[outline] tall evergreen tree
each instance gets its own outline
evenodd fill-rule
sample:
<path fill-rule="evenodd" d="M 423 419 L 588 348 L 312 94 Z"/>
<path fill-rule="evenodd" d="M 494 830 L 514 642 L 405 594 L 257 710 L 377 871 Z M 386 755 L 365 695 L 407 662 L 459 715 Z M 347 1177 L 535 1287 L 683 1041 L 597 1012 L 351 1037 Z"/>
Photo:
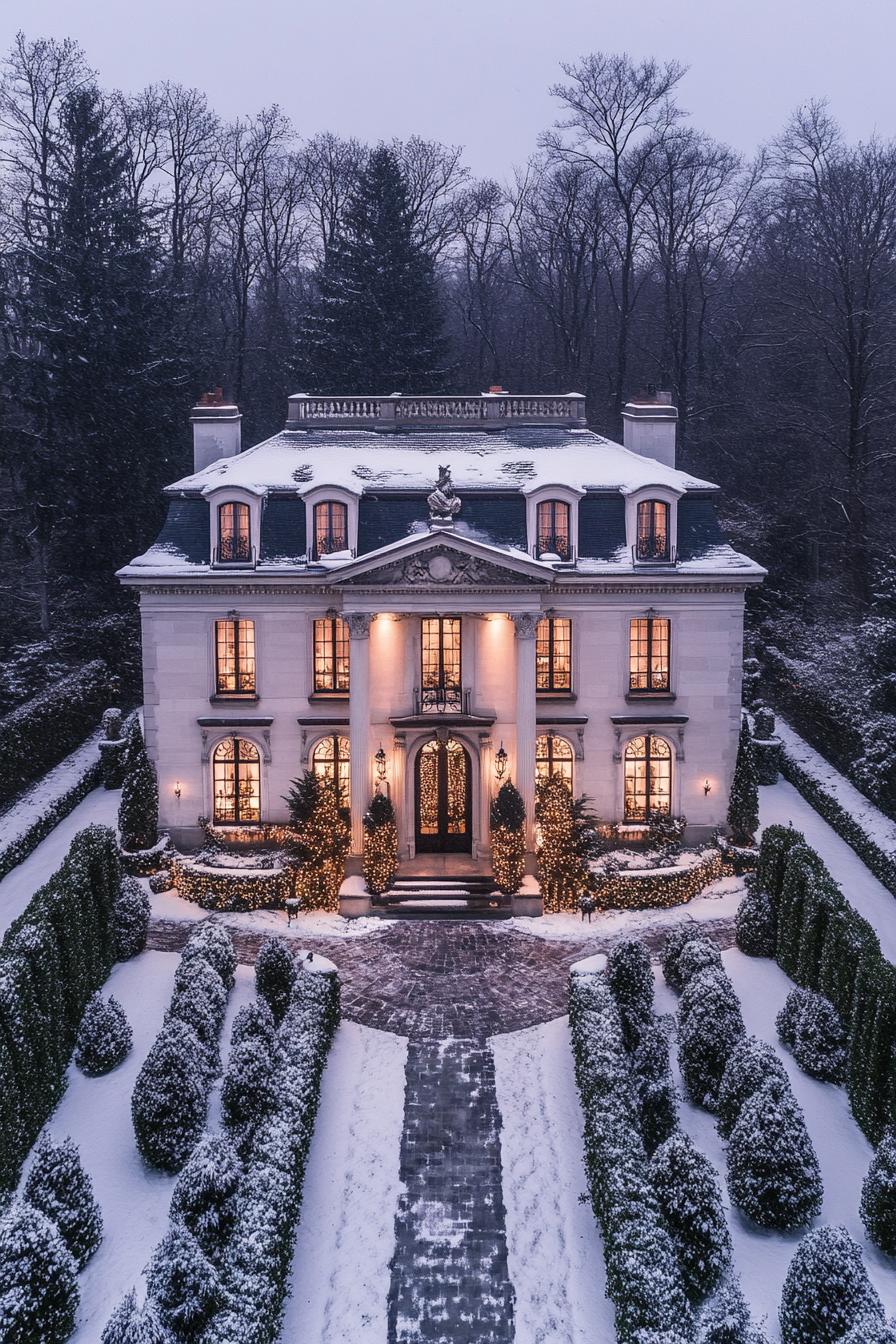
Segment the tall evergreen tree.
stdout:
<path fill-rule="evenodd" d="M 335 240 L 326 254 L 318 278 L 319 296 L 304 326 L 309 376 L 314 389 L 321 392 L 411 393 L 438 390 L 443 380 L 446 345 L 441 335 L 442 321 L 432 259 L 415 238 L 407 184 L 394 151 L 382 145 L 372 152 L 356 181 Z"/>
<path fill-rule="evenodd" d="M 743 716 L 741 726 L 735 769 L 731 789 L 727 819 L 735 843 L 741 845 L 752 844 L 759 821 L 758 779 L 756 769 L 752 738 L 747 717 Z"/>

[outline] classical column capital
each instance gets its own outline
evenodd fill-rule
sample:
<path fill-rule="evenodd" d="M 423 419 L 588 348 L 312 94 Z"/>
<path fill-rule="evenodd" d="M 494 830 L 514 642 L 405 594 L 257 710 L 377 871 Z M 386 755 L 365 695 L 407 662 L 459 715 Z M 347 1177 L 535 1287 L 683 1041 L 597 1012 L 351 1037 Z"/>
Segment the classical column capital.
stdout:
<path fill-rule="evenodd" d="M 363 612 L 352 612 L 345 615 L 348 622 L 351 640 L 364 639 L 369 637 L 370 624 L 374 618 L 374 614 Z"/>
<path fill-rule="evenodd" d="M 525 640 L 534 639 L 536 634 L 536 628 L 539 618 L 537 613 L 524 612 L 512 615 L 512 619 L 515 627 L 515 638 Z"/>

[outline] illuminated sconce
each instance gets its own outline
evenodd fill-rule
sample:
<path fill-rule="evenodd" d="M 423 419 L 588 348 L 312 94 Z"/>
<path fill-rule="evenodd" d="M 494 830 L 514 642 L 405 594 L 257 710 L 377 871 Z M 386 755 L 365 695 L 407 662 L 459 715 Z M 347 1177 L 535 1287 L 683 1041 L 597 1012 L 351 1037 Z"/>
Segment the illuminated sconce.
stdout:
<path fill-rule="evenodd" d="M 495 771 L 496 777 L 499 782 L 503 779 L 506 772 L 508 761 L 508 754 L 505 749 L 502 741 L 498 750 L 495 756 Z"/>
<path fill-rule="evenodd" d="M 173 791 L 175 798 L 179 801 L 182 794 L 182 790 L 180 781 L 176 779 L 174 786 Z"/>
<path fill-rule="evenodd" d="M 384 782 L 386 778 L 387 768 L 386 754 L 381 743 L 374 757 L 376 768 L 377 784 Z"/>
<path fill-rule="evenodd" d="M 712 786 L 709 779 L 705 779 L 703 786 L 704 796 L 708 795 L 711 791 Z"/>

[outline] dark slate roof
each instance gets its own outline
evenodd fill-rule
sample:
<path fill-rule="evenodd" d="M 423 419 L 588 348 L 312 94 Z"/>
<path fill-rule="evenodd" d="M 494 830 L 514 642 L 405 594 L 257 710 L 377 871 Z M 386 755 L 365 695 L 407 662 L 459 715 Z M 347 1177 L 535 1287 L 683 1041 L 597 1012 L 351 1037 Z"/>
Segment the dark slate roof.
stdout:
<path fill-rule="evenodd" d="M 394 493 L 378 492 L 361 495 L 359 506 L 358 554 L 363 555 L 414 534 L 428 530 L 429 510 L 424 492 Z M 522 495 L 491 492 L 485 494 L 461 494 L 462 507 L 456 521 L 456 532 L 498 546 L 526 549 L 526 501 Z"/>
<path fill-rule="evenodd" d="M 578 554 L 583 557 L 602 560 L 611 560 L 626 543 L 625 520 L 625 500 L 621 495 L 590 492 L 580 499 L 578 519 Z"/>
<path fill-rule="evenodd" d="M 714 547 L 726 545 L 727 540 L 720 528 L 714 501 L 711 497 L 694 494 L 684 496 L 678 501 L 677 556 L 679 560 L 686 561 L 698 558 Z"/>
<path fill-rule="evenodd" d="M 304 501 L 293 496 L 283 497 L 274 495 L 268 498 L 263 511 L 261 523 L 261 549 L 260 560 L 265 561 L 286 561 L 294 564 L 304 557 L 306 549 L 306 507 Z"/>
<path fill-rule="evenodd" d="M 174 499 L 169 505 L 168 512 L 162 530 L 153 545 L 153 550 L 160 550 L 173 557 L 180 556 L 191 563 L 209 563 L 209 514 L 207 502 L 201 498 Z"/>

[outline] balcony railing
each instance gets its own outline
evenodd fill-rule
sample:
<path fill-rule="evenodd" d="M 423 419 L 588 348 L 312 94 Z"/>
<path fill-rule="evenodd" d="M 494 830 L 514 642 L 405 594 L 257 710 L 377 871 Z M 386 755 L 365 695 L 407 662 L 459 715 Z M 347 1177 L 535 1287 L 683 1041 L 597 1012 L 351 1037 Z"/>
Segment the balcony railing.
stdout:
<path fill-rule="evenodd" d="M 575 553 L 567 537 L 543 534 L 539 537 L 537 542 L 532 548 L 532 554 L 534 558 L 539 559 L 556 556 L 564 563 L 575 563 Z"/>
<path fill-rule="evenodd" d="M 254 568 L 256 564 L 256 552 L 254 547 L 247 551 L 241 547 L 236 548 L 226 545 L 213 548 L 212 561 L 213 567 L 222 568 Z"/>
<path fill-rule="evenodd" d="M 504 392 L 465 396 L 424 395 L 420 396 L 317 396 L 301 393 L 290 396 L 286 429 L 296 430 L 315 428 L 359 428 L 389 433 L 422 427 L 472 428 L 498 431 L 513 426 L 560 426 L 570 428 L 586 428 L 585 397 L 580 394 L 518 396 Z"/>
<path fill-rule="evenodd" d="M 441 686 L 437 687 L 414 688 L 414 714 L 470 714 L 471 696 L 471 687 Z"/>
<path fill-rule="evenodd" d="M 674 565 L 676 561 L 676 549 L 665 544 L 662 548 L 643 545 L 643 538 L 632 548 L 632 558 L 634 563 L 638 565 Z"/>

